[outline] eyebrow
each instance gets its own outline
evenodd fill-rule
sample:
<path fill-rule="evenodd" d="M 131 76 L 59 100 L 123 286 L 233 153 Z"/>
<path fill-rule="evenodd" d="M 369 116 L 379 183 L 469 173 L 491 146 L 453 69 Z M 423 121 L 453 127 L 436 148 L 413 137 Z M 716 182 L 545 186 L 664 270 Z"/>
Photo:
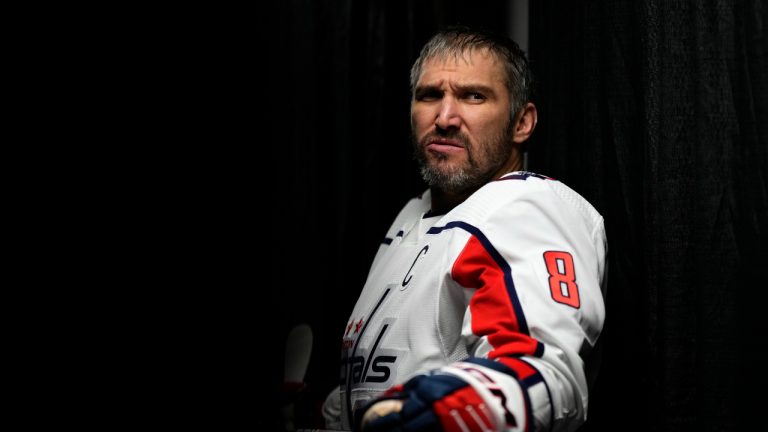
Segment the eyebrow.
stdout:
<path fill-rule="evenodd" d="M 492 88 L 488 86 L 480 84 L 467 84 L 465 85 L 456 85 L 456 87 L 459 92 L 468 93 L 474 92 L 486 94 L 495 94 Z M 426 85 L 420 85 L 415 88 L 415 94 L 419 94 L 428 91 L 442 91 L 441 86 L 428 84 Z"/>

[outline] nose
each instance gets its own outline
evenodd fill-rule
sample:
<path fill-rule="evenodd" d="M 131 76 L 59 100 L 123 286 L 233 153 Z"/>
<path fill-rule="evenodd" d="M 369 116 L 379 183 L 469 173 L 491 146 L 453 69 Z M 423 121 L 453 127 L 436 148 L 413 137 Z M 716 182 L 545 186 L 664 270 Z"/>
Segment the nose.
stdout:
<path fill-rule="evenodd" d="M 461 123 L 461 119 L 459 107 L 456 100 L 450 97 L 446 97 L 442 99 L 439 111 L 435 120 L 435 125 L 440 128 L 446 130 L 452 128 L 460 129 Z"/>

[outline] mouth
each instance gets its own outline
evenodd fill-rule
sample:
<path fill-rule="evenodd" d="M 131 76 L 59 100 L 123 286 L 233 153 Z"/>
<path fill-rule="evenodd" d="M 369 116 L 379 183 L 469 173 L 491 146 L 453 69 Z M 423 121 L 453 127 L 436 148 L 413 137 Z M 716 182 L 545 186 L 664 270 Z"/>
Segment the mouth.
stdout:
<path fill-rule="evenodd" d="M 441 153 L 450 153 L 461 152 L 465 151 L 465 145 L 461 141 L 445 138 L 432 138 L 428 139 L 425 147 L 427 151 Z"/>

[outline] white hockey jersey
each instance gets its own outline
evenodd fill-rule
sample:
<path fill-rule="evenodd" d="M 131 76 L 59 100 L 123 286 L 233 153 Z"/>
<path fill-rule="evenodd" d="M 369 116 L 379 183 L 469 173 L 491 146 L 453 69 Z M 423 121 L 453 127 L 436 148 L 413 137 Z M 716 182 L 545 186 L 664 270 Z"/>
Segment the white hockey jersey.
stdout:
<path fill-rule="evenodd" d="M 588 400 L 588 379 L 584 361 L 601 332 L 605 315 L 603 286 L 606 246 L 603 218 L 587 201 L 562 183 L 537 174 L 518 171 L 486 184 L 446 215 L 430 216 L 431 196 L 429 191 L 407 203 L 394 221 L 376 255 L 363 290 L 343 334 L 340 387 L 327 398 L 324 410 L 327 428 L 351 429 L 353 411 L 395 384 L 403 383 L 413 376 L 439 369 L 468 380 L 499 419 L 509 412 L 515 418 L 514 426 L 507 423 L 504 430 L 573 430 L 585 420 Z M 512 373 L 506 376 L 494 370 L 460 362 L 474 356 L 502 362 Z M 493 394 L 480 388 L 489 384 L 470 378 L 478 368 L 496 389 Z"/>

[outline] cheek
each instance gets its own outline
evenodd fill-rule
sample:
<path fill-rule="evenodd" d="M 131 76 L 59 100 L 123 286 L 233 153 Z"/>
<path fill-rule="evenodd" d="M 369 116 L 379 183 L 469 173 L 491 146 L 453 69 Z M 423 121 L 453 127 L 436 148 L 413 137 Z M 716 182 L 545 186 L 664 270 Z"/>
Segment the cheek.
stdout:
<path fill-rule="evenodd" d="M 423 111 L 417 111 L 411 113 L 411 125 L 414 132 L 420 132 L 425 130 L 431 126 L 432 122 L 430 119 L 429 114 Z"/>
<path fill-rule="evenodd" d="M 470 123 L 469 124 L 473 125 L 471 128 L 474 134 L 479 137 L 493 137 L 502 133 L 508 123 L 508 118 L 501 115 L 492 115 L 490 116 L 480 116 Z"/>

